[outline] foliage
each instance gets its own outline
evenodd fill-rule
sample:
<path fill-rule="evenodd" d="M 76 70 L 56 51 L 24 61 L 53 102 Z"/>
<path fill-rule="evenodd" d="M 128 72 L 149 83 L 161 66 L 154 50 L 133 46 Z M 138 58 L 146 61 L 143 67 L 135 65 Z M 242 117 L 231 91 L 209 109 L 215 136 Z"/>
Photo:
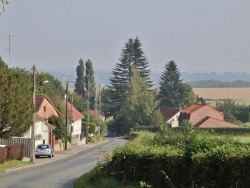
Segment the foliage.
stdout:
<path fill-rule="evenodd" d="M 66 126 L 62 118 L 61 117 L 51 116 L 49 119 L 49 123 L 55 126 L 56 127 L 53 131 L 54 135 L 55 133 L 55 137 L 58 141 L 58 139 L 62 139 L 65 138 L 66 130 Z"/>
<path fill-rule="evenodd" d="M 85 89 L 84 91 L 85 83 L 84 68 L 84 63 L 82 59 L 80 59 L 79 62 L 79 64 L 76 69 L 76 73 L 77 77 L 75 83 L 75 92 L 79 95 L 83 97 L 85 96 Z"/>
<path fill-rule="evenodd" d="M 137 70 L 133 65 L 132 67 L 132 76 L 129 84 L 128 85 L 128 90 L 125 96 L 126 96 L 125 100 L 119 113 L 119 115 L 123 117 L 124 121 L 124 127 L 128 130 L 135 127 L 139 125 L 149 125 L 152 121 L 152 114 L 157 104 L 157 103 L 154 99 L 154 95 L 148 90 L 144 80 L 140 75 Z"/>
<path fill-rule="evenodd" d="M 221 102 L 216 102 L 216 109 L 224 113 L 224 116 L 225 120 L 231 122 L 235 122 L 240 121 L 245 123 L 250 121 L 250 106 L 247 106 L 243 104 L 242 105 L 238 104 L 235 103 L 235 101 L 228 99 L 225 100 Z"/>
<path fill-rule="evenodd" d="M 158 127 L 164 123 L 164 118 L 160 110 L 161 109 L 158 109 L 154 110 L 152 114 L 151 123 L 150 124 L 154 126 L 157 126 Z"/>
<path fill-rule="evenodd" d="M 2 12 L 0 10 L 0 16 L 3 11 L 4 13 L 5 11 L 5 5 L 8 5 L 9 4 L 9 0 L 1 0 L 2 6 Z"/>
<path fill-rule="evenodd" d="M 161 74 L 159 85 L 160 83 L 160 90 L 158 96 L 160 100 L 161 105 L 167 107 L 180 108 L 184 108 L 190 105 L 195 103 L 197 99 L 192 89 L 188 84 L 184 83 L 183 84 L 180 78 L 180 73 L 179 69 L 174 61 L 173 60 L 168 63 L 165 66 L 164 72 Z"/>
<path fill-rule="evenodd" d="M 94 143 L 102 141 L 106 140 L 105 139 L 103 135 L 96 135 L 90 136 L 89 134 L 88 139 L 89 137 L 89 142 Z"/>
<path fill-rule="evenodd" d="M 92 123 L 89 123 L 89 128 L 88 133 L 91 134 L 91 133 L 95 134 L 96 124 Z M 82 122 L 82 130 L 85 131 L 86 131 L 86 128 L 88 124 L 88 122 Z"/>
<path fill-rule="evenodd" d="M 7 147 L 7 160 L 22 160 L 24 156 L 24 145 L 9 145 L 5 146 Z"/>
<path fill-rule="evenodd" d="M 0 137 L 5 138 L 16 136 L 22 136 L 29 129 L 32 122 L 32 115 L 34 111 L 32 100 L 32 84 L 26 84 L 28 83 L 32 83 L 32 79 L 30 73 L 24 70 L 25 69 L 13 68 L 9 69 L 5 63 L 0 59 L 0 108 Z"/>
<path fill-rule="evenodd" d="M 90 105 L 90 109 L 94 109 L 95 107 L 95 91 L 96 93 L 95 81 L 94 74 L 93 65 L 92 61 L 88 59 L 85 64 L 86 64 L 86 70 L 85 79 L 85 83 L 88 94 L 88 96 L 87 96 L 89 99 Z"/>
<path fill-rule="evenodd" d="M 7 147 L 0 147 L 0 164 L 2 164 L 6 162 L 7 160 L 7 154 L 8 152 Z"/>
<path fill-rule="evenodd" d="M 62 102 L 65 92 L 65 91 L 62 85 L 62 82 L 49 73 L 47 72 L 40 72 L 42 73 L 38 73 L 36 77 L 36 94 L 46 94 L 57 108 L 60 111 L 64 110 L 63 109 Z"/>
<path fill-rule="evenodd" d="M 122 105 L 122 101 L 123 101 L 125 97 L 125 93 L 128 91 L 127 87 L 131 79 L 132 75 L 132 65 L 133 65 L 137 68 L 140 75 L 144 80 L 145 84 L 149 87 L 153 86 L 152 85 L 152 81 L 148 80 L 150 79 L 150 69 L 148 69 L 149 64 L 147 58 L 144 53 L 142 49 L 142 45 L 138 37 L 133 40 L 132 38 L 128 40 L 128 41 L 125 45 L 124 49 L 122 49 L 122 51 L 120 59 L 119 58 L 120 63 L 117 63 L 115 68 L 113 69 L 112 74 L 113 76 L 110 78 L 110 82 L 111 86 L 109 86 L 109 92 L 110 98 L 113 104 L 112 106 L 110 105 L 109 113 L 110 113 L 114 116 L 116 116 L 118 112 Z"/>
<path fill-rule="evenodd" d="M 79 112 L 84 113 L 86 114 L 87 108 L 87 103 L 85 99 L 80 95 L 74 92 L 75 93 L 70 94 L 70 95 L 69 99 L 70 98 L 74 101 L 70 102 L 74 104 L 73 105 Z"/>
<path fill-rule="evenodd" d="M 110 97 L 109 93 L 111 92 L 109 88 L 106 88 L 102 89 L 101 95 L 102 101 L 101 109 L 103 116 L 104 114 L 105 120 L 113 115 L 111 111 L 110 111 L 113 107 L 113 102 Z"/>

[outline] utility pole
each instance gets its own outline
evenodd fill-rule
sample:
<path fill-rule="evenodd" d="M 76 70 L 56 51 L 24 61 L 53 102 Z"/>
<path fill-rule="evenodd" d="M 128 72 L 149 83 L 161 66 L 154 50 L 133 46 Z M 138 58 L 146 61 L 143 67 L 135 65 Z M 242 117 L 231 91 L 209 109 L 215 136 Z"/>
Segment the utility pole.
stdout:
<path fill-rule="evenodd" d="M 87 80 L 88 78 L 87 83 L 88 83 L 87 90 L 87 116 L 88 114 L 87 121 L 86 136 L 86 144 L 88 144 L 88 140 L 89 128 L 89 115 L 90 117 L 89 110 L 89 82 L 90 84 L 89 79 L 89 75 L 86 77 L 88 77 Z"/>
<path fill-rule="evenodd" d="M 66 100 L 65 107 L 66 111 L 65 112 L 65 122 L 66 126 L 65 137 L 65 150 L 67 150 L 68 133 L 68 86 L 69 82 L 74 83 L 76 82 L 72 81 L 66 81 L 66 85 L 65 100 Z"/>
<path fill-rule="evenodd" d="M 33 104 L 34 108 L 33 119 L 33 124 L 31 126 L 31 141 L 30 156 L 30 162 L 34 162 L 35 154 L 35 122 L 36 106 L 36 96 L 35 92 L 36 88 L 36 69 L 34 64 L 33 66 Z"/>
<path fill-rule="evenodd" d="M 66 110 L 65 115 L 66 113 L 65 117 L 66 115 L 65 120 L 66 127 L 65 138 L 65 150 L 67 150 L 67 144 L 68 130 L 67 131 L 68 127 L 68 103 L 67 105 L 68 101 L 68 81 L 66 81 L 66 93 L 65 97 L 66 105 L 65 103 Z"/>

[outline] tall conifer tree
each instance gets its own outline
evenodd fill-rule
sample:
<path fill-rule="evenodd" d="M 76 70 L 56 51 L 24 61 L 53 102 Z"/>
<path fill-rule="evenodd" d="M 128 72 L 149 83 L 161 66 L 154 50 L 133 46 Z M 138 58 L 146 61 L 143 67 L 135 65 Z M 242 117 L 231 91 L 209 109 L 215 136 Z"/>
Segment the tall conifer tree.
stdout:
<path fill-rule="evenodd" d="M 160 84 L 160 91 L 158 95 L 161 105 L 168 107 L 172 107 L 179 108 L 180 106 L 180 95 L 179 91 L 180 85 L 182 81 L 180 78 L 180 72 L 176 64 L 173 60 L 171 61 L 165 65 L 165 67 L 164 71 L 161 76 L 160 79 L 159 86 Z"/>
<path fill-rule="evenodd" d="M 152 87 L 152 81 L 150 81 L 150 69 L 148 69 L 149 65 L 149 63 L 142 49 L 142 46 L 140 41 L 137 36 L 137 38 L 133 40 L 131 37 L 125 45 L 125 46 L 122 50 L 121 56 L 119 60 L 120 62 L 116 64 L 116 65 L 112 72 L 113 76 L 110 78 L 110 82 L 111 86 L 109 86 L 110 90 L 109 91 L 110 98 L 113 103 L 113 105 L 111 109 L 110 110 L 111 114 L 115 115 L 118 110 L 119 110 L 121 106 L 121 102 L 123 101 L 125 97 L 124 95 L 127 91 L 127 87 L 130 81 L 132 72 L 131 70 L 131 66 L 133 65 L 137 68 L 140 75 L 144 80 L 148 87 Z"/>
<path fill-rule="evenodd" d="M 82 96 L 83 98 L 85 95 L 85 89 L 84 91 L 85 84 L 84 69 L 85 69 L 84 67 L 84 63 L 82 59 L 79 60 L 79 65 L 77 66 L 76 71 L 77 76 L 75 84 L 75 91 L 77 94 Z"/>
<path fill-rule="evenodd" d="M 88 59 L 85 64 L 86 68 L 86 72 L 85 79 L 86 89 L 87 89 L 89 93 L 90 107 L 92 109 L 94 109 L 95 103 L 95 94 L 96 90 L 95 85 L 95 79 L 94 74 L 93 65 L 92 61 Z"/>

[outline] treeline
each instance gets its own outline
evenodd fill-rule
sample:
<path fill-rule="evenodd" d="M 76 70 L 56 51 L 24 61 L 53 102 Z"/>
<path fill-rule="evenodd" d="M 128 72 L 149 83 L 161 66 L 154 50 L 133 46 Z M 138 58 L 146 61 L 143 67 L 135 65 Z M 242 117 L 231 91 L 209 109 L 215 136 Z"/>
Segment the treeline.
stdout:
<path fill-rule="evenodd" d="M 187 83 L 193 87 L 191 88 L 235 88 L 250 87 L 250 82 L 245 81 L 241 80 L 238 80 L 230 82 L 223 82 L 216 80 L 210 79 L 212 80 L 207 80 L 195 81 L 189 82 Z"/>

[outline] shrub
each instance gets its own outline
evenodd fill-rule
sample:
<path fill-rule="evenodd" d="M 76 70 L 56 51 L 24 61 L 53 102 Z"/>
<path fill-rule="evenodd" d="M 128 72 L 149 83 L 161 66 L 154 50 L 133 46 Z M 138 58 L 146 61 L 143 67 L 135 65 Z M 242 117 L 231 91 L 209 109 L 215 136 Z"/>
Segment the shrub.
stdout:
<path fill-rule="evenodd" d="M 0 164 L 2 164 L 6 162 L 7 158 L 7 147 L 0 147 Z"/>
<path fill-rule="evenodd" d="M 24 145 L 8 145 L 6 146 L 8 151 L 7 154 L 7 160 L 22 160 L 24 156 Z"/>

